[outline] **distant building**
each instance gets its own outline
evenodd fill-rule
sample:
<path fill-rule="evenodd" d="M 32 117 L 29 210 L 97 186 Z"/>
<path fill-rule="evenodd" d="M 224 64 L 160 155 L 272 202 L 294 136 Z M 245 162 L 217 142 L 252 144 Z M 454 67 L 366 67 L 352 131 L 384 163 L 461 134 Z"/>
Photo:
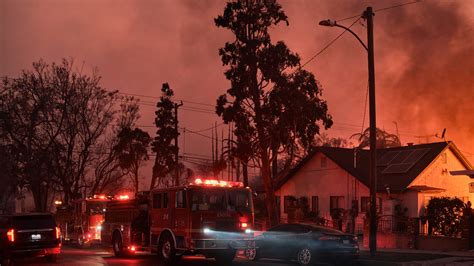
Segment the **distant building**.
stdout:
<path fill-rule="evenodd" d="M 466 175 L 454 176 L 449 171 L 458 170 L 471 170 L 472 166 L 452 141 L 435 143 L 397 147 L 377 150 L 377 202 L 379 214 L 389 216 L 397 215 L 396 208 L 406 209 L 405 216 L 412 217 L 418 217 L 423 216 L 429 201 L 432 197 L 457 197 L 465 202 L 474 201 L 473 180 Z M 319 147 L 299 163 L 287 174 L 276 181 L 275 192 L 279 205 L 280 221 L 287 222 L 296 219 L 293 210 L 301 198 L 305 198 L 310 211 L 317 213 L 321 217 L 331 221 L 331 215 L 336 209 L 343 210 L 347 214 L 351 209 L 357 211 L 355 231 L 362 232 L 363 219 L 369 210 L 369 150 L 325 147 Z"/>

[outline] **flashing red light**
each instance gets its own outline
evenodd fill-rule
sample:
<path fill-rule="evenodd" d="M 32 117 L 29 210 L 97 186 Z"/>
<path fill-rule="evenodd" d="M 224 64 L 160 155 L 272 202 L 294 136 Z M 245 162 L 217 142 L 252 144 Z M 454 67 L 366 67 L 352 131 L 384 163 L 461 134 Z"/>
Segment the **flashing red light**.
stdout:
<path fill-rule="evenodd" d="M 7 235 L 9 243 L 10 242 L 15 242 L 15 230 L 13 229 L 11 229 L 7 231 Z"/>
<path fill-rule="evenodd" d="M 246 222 L 242 222 L 241 224 L 241 228 L 245 228 L 244 229 L 248 227 L 248 224 Z"/>
<path fill-rule="evenodd" d="M 126 200 L 130 199 L 129 195 L 119 195 L 118 198 L 120 200 Z"/>
<path fill-rule="evenodd" d="M 196 178 L 194 182 L 195 185 L 217 186 L 224 187 L 243 187 L 243 183 L 241 182 L 236 182 L 220 180 L 212 179 L 206 179 Z"/>
<path fill-rule="evenodd" d="M 100 199 L 104 199 L 107 197 L 104 195 L 99 195 L 98 198 Z"/>
<path fill-rule="evenodd" d="M 60 237 L 60 229 L 61 228 L 57 227 L 55 229 L 56 234 L 56 238 L 59 239 Z"/>
<path fill-rule="evenodd" d="M 91 234 L 89 234 L 91 233 L 87 234 L 87 238 L 91 239 L 89 238 L 91 238 Z"/>
<path fill-rule="evenodd" d="M 136 250 L 135 246 L 132 246 L 131 249 L 131 251 L 135 251 Z"/>

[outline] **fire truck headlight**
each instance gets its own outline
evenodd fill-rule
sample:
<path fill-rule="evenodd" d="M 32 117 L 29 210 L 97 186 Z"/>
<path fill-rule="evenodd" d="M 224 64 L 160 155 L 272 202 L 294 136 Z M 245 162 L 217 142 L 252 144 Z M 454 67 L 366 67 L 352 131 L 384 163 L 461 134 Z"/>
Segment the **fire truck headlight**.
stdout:
<path fill-rule="evenodd" d="M 99 224 L 96 228 L 97 231 L 101 231 L 102 230 L 102 226 L 100 225 Z"/>
<path fill-rule="evenodd" d="M 249 234 L 253 233 L 252 229 L 248 228 L 246 230 L 245 228 L 245 233 L 248 234 Z"/>
<path fill-rule="evenodd" d="M 208 228 L 204 228 L 203 231 L 204 234 L 210 234 L 212 232 L 211 229 Z"/>

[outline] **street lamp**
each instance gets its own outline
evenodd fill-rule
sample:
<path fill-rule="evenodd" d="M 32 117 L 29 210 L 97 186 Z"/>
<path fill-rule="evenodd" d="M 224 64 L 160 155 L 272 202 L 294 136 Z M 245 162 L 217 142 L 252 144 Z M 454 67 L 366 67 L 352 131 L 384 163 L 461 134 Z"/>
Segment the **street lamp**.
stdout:
<path fill-rule="evenodd" d="M 364 48 L 368 51 L 368 49 L 364 42 L 360 39 L 358 35 L 357 35 L 349 28 L 339 24 L 334 20 L 328 19 L 327 20 L 323 20 L 319 22 L 319 25 L 323 26 L 334 27 L 339 27 L 344 29 L 349 32 L 355 37 L 357 38 L 357 39 Z"/>
<path fill-rule="evenodd" d="M 376 120 L 375 97 L 375 78 L 374 55 L 373 32 L 373 18 L 374 14 L 371 7 L 367 7 L 366 11 L 362 15 L 367 21 L 367 47 L 364 43 L 353 31 L 346 27 L 338 24 L 335 20 L 324 20 L 319 22 L 320 26 L 338 27 L 342 28 L 351 33 L 362 45 L 368 53 L 369 92 L 369 105 L 370 127 L 370 163 L 369 165 L 370 169 L 369 173 L 370 179 L 370 225 L 369 244 L 371 256 L 374 256 L 376 252 L 377 219 L 376 196 L 377 189 L 376 162 Z"/>

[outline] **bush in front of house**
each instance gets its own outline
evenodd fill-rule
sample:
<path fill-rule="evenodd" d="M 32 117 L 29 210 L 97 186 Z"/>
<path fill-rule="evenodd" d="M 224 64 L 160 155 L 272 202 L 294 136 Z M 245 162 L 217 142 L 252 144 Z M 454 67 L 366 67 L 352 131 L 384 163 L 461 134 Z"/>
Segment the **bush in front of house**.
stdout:
<path fill-rule="evenodd" d="M 457 198 L 441 197 L 435 197 L 430 200 L 427 207 L 427 218 L 429 226 L 428 233 L 432 234 L 456 237 L 460 235 L 462 231 L 462 226 L 464 217 L 463 214 L 464 208 L 466 208 L 466 204 Z"/>

